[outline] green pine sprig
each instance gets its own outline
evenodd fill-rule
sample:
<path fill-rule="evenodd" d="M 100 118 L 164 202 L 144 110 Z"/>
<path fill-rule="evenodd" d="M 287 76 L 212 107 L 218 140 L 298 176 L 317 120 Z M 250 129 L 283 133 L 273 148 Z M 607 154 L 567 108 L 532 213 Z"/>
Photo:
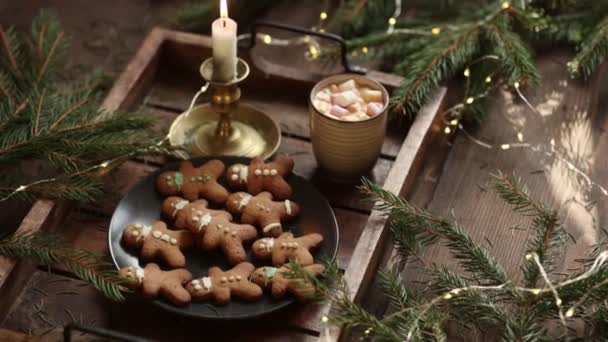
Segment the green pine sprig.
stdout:
<path fill-rule="evenodd" d="M 68 247 L 59 237 L 43 233 L 19 233 L 0 239 L 0 255 L 15 258 L 28 258 L 41 265 L 61 264 L 78 277 L 92 285 L 110 300 L 124 301 L 124 293 L 128 292 L 124 280 L 118 274 L 114 266 L 93 253 Z"/>

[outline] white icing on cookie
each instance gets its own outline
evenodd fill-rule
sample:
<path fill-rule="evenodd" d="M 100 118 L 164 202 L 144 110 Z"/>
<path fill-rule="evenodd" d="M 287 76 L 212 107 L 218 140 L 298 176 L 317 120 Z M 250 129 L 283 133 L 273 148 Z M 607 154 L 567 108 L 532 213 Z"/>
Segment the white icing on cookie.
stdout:
<path fill-rule="evenodd" d="M 246 183 L 247 183 L 248 173 L 248 166 L 244 166 L 240 169 L 240 173 L 239 177 L 241 182 Z"/>
<path fill-rule="evenodd" d="M 262 175 L 262 171 L 260 169 L 256 169 L 254 172 L 255 175 L 258 176 Z"/>
<path fill-rule="evenodd" d="M 238 209 L 240 210 L 244 207 L 248 205 L 252 197 L 251 195 L 247 194 L 245 194 L 242 198 L 240 202 L 239 203 Z"/>
<path fill-rule="evenodd" d="M 171 238 L 168 234 L 163 234 L 160 238 L 161 240 L 166 242 L 170 242 Z"/>
<path fill-rule="evenodd" d="M 200 216 L 200 220 L 198 230 L 200 232 L 204 226 L 205 227 L 208 226 L 212 219 L 211 215 L 207 213 L 206 215 Z"/>
<path fill-rule="evenodd" d="M 173 212 L 172 217 L 175 217 L 177 213 L 177 211 L 181 210 L 186 207 L 189 203 L 189 202 L 185 200 L 181 200 L 174 204 L 174 206 L 175 208 Z"/>
<path fill-rule="evenodd" d="M 212 287 L 212 282 L 210 277 L 204 277 L 200 280 L 202 280 L 202 284 L 203 286 L 206 290 L 210 290 Z"/>
<path fill-rule="evenodd" d="M 231 180 L 235 181 L 239 180 L 239 175 L 236 174 L 232 174 L 231 176 Z"/>
<path fill-rule="evenodd" d="M 275 228 L 280 228 L 281 226 L 281 224 L 279 223 L 272 223 L 263 228 L 263 232 L 266 233 Z"/>
<path fill-rule="evenodd" d="M 263 175 L 266 176 L 270 175 L 270 171 L 268 169 L 264 169 L 263 171 Z"/>
<path fill-rule="evenodd" d="M 144 275 L 145 275 L 144 269 L 137 267 L 135 272 L 135 276 L 139 284 L 142 284 L 144 279 Z"/>
<path fill-rule="evenodd" d="M 273 248 L 275 243 L 275 239 L 273 238 L 268 238 L 263 240 L 265 240 L 264 246 L 268 252 L 272 251 Z"/>
<path fill-rule="evenodd" d="M 152 232 L 152 236 L 155 238 L 160 239 L 162 235 L 162 233 L 160 231 L 156 230 Z"/>
<path fill-rule="evenodd" d="M 285 200 L 284 205 L 285 203 L 286 212 L 288 215 L 292 215 L 292 209 L 290 200 Z"/>
<path fill-rule="evenodd" d="M 276 169 L 272 169 L 271 171 L 270 169 L 270 174 L 271 176 L 275 176 L 278 175 L 278 171 Z"/>
<path fill-rule="evenodd" d="M 239 166 L 236 166 L 236 165 L 232 167 L 232 172 L 234 173 L 238 173 L 240 170 Z"/>

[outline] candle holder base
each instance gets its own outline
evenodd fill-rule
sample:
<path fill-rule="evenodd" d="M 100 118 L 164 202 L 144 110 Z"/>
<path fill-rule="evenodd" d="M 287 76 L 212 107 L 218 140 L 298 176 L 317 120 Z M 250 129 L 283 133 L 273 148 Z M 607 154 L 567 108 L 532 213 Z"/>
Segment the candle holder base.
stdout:
<path fill-rule="evenodd" d="M 191 157 L 202 156 L 237 156 L 253 158 L 258 157 L 267 159 L 275 154 L 280 144 L 281 136 L 279 126 L 266 114 L 246 105 L 240 104 L 230 114 L 229 127 L 222 128 L 222 115 L 216 112 L 209 103 L 192 108 L 194 109 L 188 114 L 183 112 L 173 123 L 169 132 L 169 139 L 172 146 L 179 146 L 189 153 Z"/>

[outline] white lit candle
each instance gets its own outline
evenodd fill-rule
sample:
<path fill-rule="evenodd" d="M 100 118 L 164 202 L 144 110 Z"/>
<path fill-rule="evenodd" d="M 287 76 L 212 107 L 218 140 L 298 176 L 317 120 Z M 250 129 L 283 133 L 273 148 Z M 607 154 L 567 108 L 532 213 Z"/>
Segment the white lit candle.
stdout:
<path fill-rule="evenodd" d="M 213 80 L 219 82 L 228 82 L 234 80 L 237 74 L 237 23 L 228 17 L 228 12 L 226 0 L 221 0 L 220 5 L 220 17 L 212 23 L 213 66 Z"/>

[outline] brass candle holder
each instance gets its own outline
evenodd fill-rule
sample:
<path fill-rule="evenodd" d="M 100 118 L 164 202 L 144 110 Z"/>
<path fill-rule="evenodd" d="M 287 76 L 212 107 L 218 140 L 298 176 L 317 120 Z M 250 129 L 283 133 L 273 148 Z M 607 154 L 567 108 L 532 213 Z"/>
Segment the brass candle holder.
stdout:
<path fill-rule="evenodd" d="M 277 150 L 280 144 L 281 134 L 280 129 L 276 122 L 265 113 L 254 108 L 240 103 L 241 91 L 239 84 L 249 76 L 250 69 L 247 63 L 239 57 L 237 67 L 237 77 L 231 82 L 217 82 L 213 80 L 213 59 L 209 58 L 201 65 L 200 72 L 203 78 L 209 83 L 212 92 L 210 103 L 193 107 L 191 111 L 182 113 L 173 123 L 170 128 L 168 137 L 172 146 L 179 147 L 189 153 L 191 157 L 202 156 L 236 156 L 253 158 L 258 157 L 266 159 L 272 156 Z"/>

